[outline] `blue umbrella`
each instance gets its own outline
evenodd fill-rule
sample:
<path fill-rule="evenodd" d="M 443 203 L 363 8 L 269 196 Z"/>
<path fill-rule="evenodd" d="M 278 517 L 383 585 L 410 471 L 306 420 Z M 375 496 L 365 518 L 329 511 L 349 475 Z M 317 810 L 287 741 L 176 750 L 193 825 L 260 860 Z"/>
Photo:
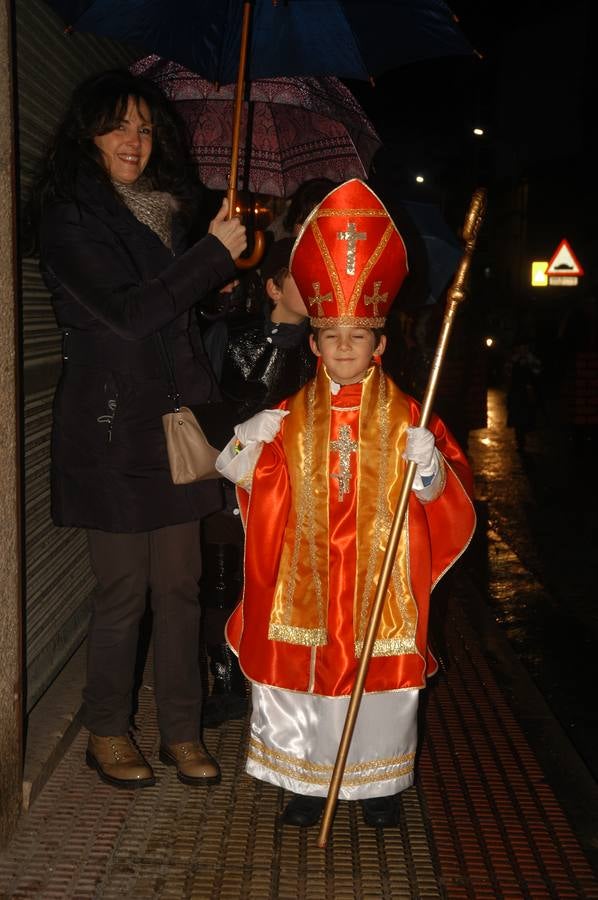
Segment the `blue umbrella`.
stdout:
<path fill-rule="evenodd" d="M 280 76 L 333 75 L 344 78 L 365 79 L 397 66 L 429 58 L 471 54 L 473 50 L 460 31 L 450 10 L 443 0 L 254 0 L 247 75 L 250 80 Z M 70 0 L 47 0 L 74 30 L 85 31 L 126 42 L 184 65 L 212 82 L 226 84 L 236 81 L 242 26 L 242 0 Z"/>

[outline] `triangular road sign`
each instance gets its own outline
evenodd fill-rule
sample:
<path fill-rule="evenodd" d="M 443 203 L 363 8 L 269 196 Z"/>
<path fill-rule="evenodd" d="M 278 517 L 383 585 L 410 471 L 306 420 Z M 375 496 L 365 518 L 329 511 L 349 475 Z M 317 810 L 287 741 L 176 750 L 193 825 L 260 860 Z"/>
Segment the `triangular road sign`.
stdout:
<path fill-rule="evenodd" d="M 551 276 L 580 276 L 584 275 L 584 271 L 574 254 L 567 240 L 563 238 L 551 259 L 545 274 Z"/>

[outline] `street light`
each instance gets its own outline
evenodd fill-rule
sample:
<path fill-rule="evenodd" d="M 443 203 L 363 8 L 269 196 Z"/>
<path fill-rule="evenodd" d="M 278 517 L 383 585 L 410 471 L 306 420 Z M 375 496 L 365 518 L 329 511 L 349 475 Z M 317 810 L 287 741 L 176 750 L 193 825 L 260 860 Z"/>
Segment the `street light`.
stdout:
<path fill-rule="evenodd" d="M 423 184 L 425 180 L 423 175 L 417 175 L 415 178 L 416 182 L 421 184 L 422 182 Z"/>
<path fill-rule="evenodd" d="M 546 273 L 549 263 L 548 261 L 533 261 L 531 267 L 531 287 L 541 287 L 548 286 L 548 276 Z"/>
<path fill-rule="evenodd" d="M 484 135 L 484 129 L 483 129 L 479 127 L 474 127 L 473 129 L 473 133 L 475 136 L 479 136 L 479 137 Z"/>

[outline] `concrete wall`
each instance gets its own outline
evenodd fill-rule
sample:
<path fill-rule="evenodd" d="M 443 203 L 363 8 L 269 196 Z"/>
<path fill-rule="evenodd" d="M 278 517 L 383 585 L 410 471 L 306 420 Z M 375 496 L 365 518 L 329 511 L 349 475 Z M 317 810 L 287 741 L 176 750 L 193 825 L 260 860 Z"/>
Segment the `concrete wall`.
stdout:
<path fill-rule="evenodd" d="M 13 135 L 12 58 L 10 0 L 0 0 L 0 71 L 6 74 L 0 80 L 0 423 L 0 728 L 0 847 L 8 840 L 18 817 L 21 798 L 22 741 L 20 677 L 21 673 L 20 584 L 19 449 L 18 408 L 16 351 L 17 309 L 15 207 L 15 156 Z"/>

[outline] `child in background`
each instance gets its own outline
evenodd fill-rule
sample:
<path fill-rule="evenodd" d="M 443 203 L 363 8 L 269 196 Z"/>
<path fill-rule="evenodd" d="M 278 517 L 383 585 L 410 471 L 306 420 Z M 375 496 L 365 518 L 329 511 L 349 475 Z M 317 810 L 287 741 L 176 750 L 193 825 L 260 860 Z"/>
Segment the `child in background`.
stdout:
<path fill-rule="evenodd" d="M 229 316 L 217 325 L 224 327 L 226 350 L 223 355 L 219 375 L 220 390 L 236 413 L 233 422 L 249 417 L 257 411 L 276 404 L 299 389 L 315 373 L 315 359 L 309 348 L 309 322 L 305 308 L 289 270 L 289 260 L 295 238 L 286 238 L 273 243 L 261 266 L 262 289 L 269 300 L 268 307 L 254 315 Z M 203 568 L 201 584 L 201 599 L 203 610 L 203 637 L 212 675 L 210 695 L 204 700 L 203 723 L 205 728 L 217 727 L 229 719 L 243 718 L 247 710 L 247 687 L 235 656 L 225 642 L 224 633 L 225 624 L 237 602 L 242 584 L 243 528 L 239 518 L 233 486 L 228 481 L 225 485 L 225 508 L 203 520 Z"/>
<path fill-rule="evenodd" d="M 227 285 L 227 298 L 219 297 L 222 314 L 211 317 L 212 323 L 204 332 L 203 341 L 222 394 L 235 410 L 235 423 L 261 410 L 274 406 L 304 385 L 315 373 L 316 361 L 309 347 L 309 319 L 289 270 L 291 251 L 302 223 L 311 210 L 334 188 L 334 183 L 325 177 L 302 182 L 290 202 L 284 220 L 287 236 L 270 244 L 258 272 L 248 273 L 242 281 Z M 203 705 L 203 725 L 207 728 L 218 727 L 227 720 L 244 717 L 247 707 L 247 687 L 236 658 L 224 640 L 224 626 L 238 600 L 242 583 L 243 533 L 233 489 L 231 484 L 224 492 L 225 508 L 202 521 L 203 570 L 201 582 L 202 634 L 212 676 L 210 693 Z"/>

